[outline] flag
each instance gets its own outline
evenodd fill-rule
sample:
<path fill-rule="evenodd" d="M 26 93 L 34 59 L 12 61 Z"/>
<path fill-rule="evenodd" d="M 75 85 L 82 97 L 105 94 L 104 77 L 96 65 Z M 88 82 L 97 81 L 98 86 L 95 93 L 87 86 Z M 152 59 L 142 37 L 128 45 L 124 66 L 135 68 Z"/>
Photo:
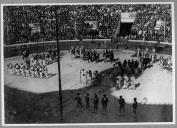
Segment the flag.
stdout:
<path fill-rule="evenodd" d="M 89 21 L 89 25 L 91 26 L 91 29 L 96 30 L 97 28 L 97 26 L 98 22 L 96 21 Z"/>
<path fill-rule="evenodd" d="M 157 22 L 156 20 L 156 25 L 154 29 L 157 30 L 159 30 L 163 28 L 165 23 L 164 21 L 158 20 Z"/>
<path fill-rule="evenodd" d="M 41 23 L 30 23 L 29 25 L 31 28 L 31 33 L 36 33 L 41 31 L 40 24 Z"/>

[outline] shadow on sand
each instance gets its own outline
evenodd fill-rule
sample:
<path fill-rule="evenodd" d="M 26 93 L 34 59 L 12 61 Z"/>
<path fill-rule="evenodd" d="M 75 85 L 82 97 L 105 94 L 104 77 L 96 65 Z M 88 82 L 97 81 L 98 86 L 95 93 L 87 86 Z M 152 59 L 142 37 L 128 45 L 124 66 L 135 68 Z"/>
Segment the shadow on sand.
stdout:
<path fill-rule="evenodd" d="M 110 73 L 114 70 L 111 68 L 101 72 L 101 83 L 97 84 L 93 86 L 84 87 L 76 90 L 66 90 L 62 91 L 63 99 L 63 111 L 64 119 L 63 123 L 108 123 L 131 122 L 171 122 L 173 117 L 172 110 L 173 106 L 169 104 L 138 104 L 137 116 L 134 116 L 132 110 L 132 104 L 125 104 L 125 113 L 119 113 L 119 106 L 117 98 L 113 97 L 110 89 L 114 86 L 115 82 L 114 77 Z M 19 124 L 28 123 L 26 124 L 35 123 L 33 124 L 40 123 L 60 123 L 60 109 L 59 95 L 58 91 L 43 93 L 40 94 L 23 91 L 5 86 L 4 90 L 5 104 L 5 124 L 16 124 L 21 123 Z M 102 94 L 106 94 L 109 100 L 108 109 L 106 113 L 102 111 L 101 103 L 100 101 L 97 113 L 93 112 L 93 97 L 96 92 L 101 101 Z M 76 102 L 75 97 L 77 93 L 81 93 L 83 108 L 76 108 Z M 91 105 L 89 109 L 86 109 L 85 104 L 85 98 L 86 93 L 89 93 L 91 98 L 90 103 Z M 137 83 L 136 87 L 140 86 L 140 83 Z M 133 101 L 133 96 L 132 99 Z"/>

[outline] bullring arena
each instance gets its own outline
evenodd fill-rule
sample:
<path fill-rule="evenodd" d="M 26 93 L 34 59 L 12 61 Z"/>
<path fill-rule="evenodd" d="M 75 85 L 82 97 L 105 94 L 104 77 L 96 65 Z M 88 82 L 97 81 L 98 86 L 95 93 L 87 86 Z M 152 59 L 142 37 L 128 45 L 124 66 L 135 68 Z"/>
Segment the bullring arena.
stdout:
<path fill-rule="evenodd" d="M 110 4 L 66 5 L 55 5 L 33 6 L 13 5 L 15 6 L 3 5 L 3 20 L 4 18 L 3 27 L 3 79 L 2 85 L 3 95 L 3 124 L 13 125 L 42 124 L 69 124 L 74 123 L 78 124 L 91 123 L 146 123 L 174 123 L 174 94 L 175 86 L 174 71 L 175 73 L 174 47 L 173 18 L 173 3 L 153 4 L 137 4 L 133 3 L 131 4 Z"/>
<path fill-rule="evenodd" d="M 113 66 L 116 61 L 112 62 L 105 62 L 103 58 L 103 49 L 96 49 L 100 55 L 100 62 L 88 62 L 79 58 L 72 58 L 72 54 L 67 50 L 62 50 L 61 53 L 60 64 L 61 62 L 61 78 L 62 90 L 63 92 L 68 91 L 73 91 L 73 96 L 70 95 L 70 101 L 75 94 L 76 96 L 76 92 L 80 92 L 80 89 L 89 88 L 82 92 L 83 97 L 87 91 L 88 92 L 93 95 L 96 93 L 101 97 L 101 94 L 107 94 L 110 98 L 110 96 L 115 98 L 115 100 L 119 98 L 119 96 L 123 96 L 125 99 L 127 104 L 132 104 L 133 102 L 132 98 L 136 97 L 140 104 L 147 105 L 168 105 L 173 104 L 173 93 L 172 88 L 173 90 L 172 78 L 173 72 L 164 68 L 160 65 L 160 61 L 155 62 L 148 68 L 142 71 L 135 80 L 134 82 L 139 85 L 134 89 L 122 89 L 124 88 L 118 89 L 116 87 L 116 83 L 114 74 L 112 70 Z M 15 75 L 11 75 L 7 73 L 7 68 L 4 68 L 4 74 L 5 86 L 14 88 L 28 92 L 38 94 L 43 94 L 58 91 L 58 77 L 57 62 L 55 61 L 47 66 L 49 74 L 52 74 L 51 77 L 42 79 L 38 78 L 34 78 Z M 120 45 L 120 49 L 113 49 L 114 55 L 115 60 L 120 60 L 123 64 L 123 60 L 127 59 L 131 59 L 138 60 L 138 59 L 135 55 L 137 50 L 131 47 L 125 50 L 124 45 Z M 93 72 L 97 70 L 102 76 L 100 82 L 93 86 L 91 82 L 86 82 L 85 77 L 80 77 L 80 72 L 82 69 L 89 70 L 93 71 Z M 19 62 L 23 62 L 22 56 L 14 56 L 16 57 L 5 58 L 4 65 L 11 63 L 14 65 Z M 161 58 L 159 57 L 162 56 L 166 58 L 172 53 L 165 49 L 166 52 L 161 51 L 161 52 L 157 54 L 157 58 Z M 100 86 L 106 87 L 107 89 L 103 91 Z M 93 44 L 96 48 L 97 43 Z M 72 106 L 69 110 L 71 111 L 73 108 Z M 102 47 L 104 47 L 104 43 L 102 43 Z M 71 122 L 75 122 L 71 118 Z M 98 88 L 93 90 L 92 88 Z M 88 121 L 92 121 L 92 119 Z M 69 111 L 65 112 L 68 113 Z"/>

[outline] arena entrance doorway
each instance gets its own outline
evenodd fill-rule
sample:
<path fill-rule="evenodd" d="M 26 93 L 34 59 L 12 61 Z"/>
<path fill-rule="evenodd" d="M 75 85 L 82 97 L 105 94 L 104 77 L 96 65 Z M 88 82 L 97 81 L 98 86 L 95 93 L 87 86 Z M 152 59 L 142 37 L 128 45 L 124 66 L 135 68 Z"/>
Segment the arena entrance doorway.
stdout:
<path fill-rule="evenodd" d="M 120 26 L 120 31 L 119 35 L 125 37 L 126 35 L 130 35 L 132 25 L 134 24 L 132 23 L 121 23 Z"/>

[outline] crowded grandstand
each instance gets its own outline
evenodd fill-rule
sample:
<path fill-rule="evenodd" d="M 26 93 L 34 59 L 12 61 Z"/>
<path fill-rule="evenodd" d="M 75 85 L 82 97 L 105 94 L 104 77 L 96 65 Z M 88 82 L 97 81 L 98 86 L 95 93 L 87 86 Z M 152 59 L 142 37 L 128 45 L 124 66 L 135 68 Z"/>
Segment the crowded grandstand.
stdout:
<path fill-rule="evenodd" d="M 167 42 L 171 43 L 172 39 L 171 7 L 170 4 L 131 4 L 111 5 L 61 5 L 57 10 L 60 27 L 59 36 L 60 34 L 60 40 L 91 39 L 111 39 L 115 38 L 120 37 L 132 40 L 139 40 L 154 41 Z M 56 40 L 55 31 L 55 14 L 53 10 L 48 6 L 9 6 L 4 8 L 4 41 L 7 45 L 32 42 L 51 41 Z M 132 18 L 129 20 L 123 19 L 123 17 L 128 18 Z"/>

